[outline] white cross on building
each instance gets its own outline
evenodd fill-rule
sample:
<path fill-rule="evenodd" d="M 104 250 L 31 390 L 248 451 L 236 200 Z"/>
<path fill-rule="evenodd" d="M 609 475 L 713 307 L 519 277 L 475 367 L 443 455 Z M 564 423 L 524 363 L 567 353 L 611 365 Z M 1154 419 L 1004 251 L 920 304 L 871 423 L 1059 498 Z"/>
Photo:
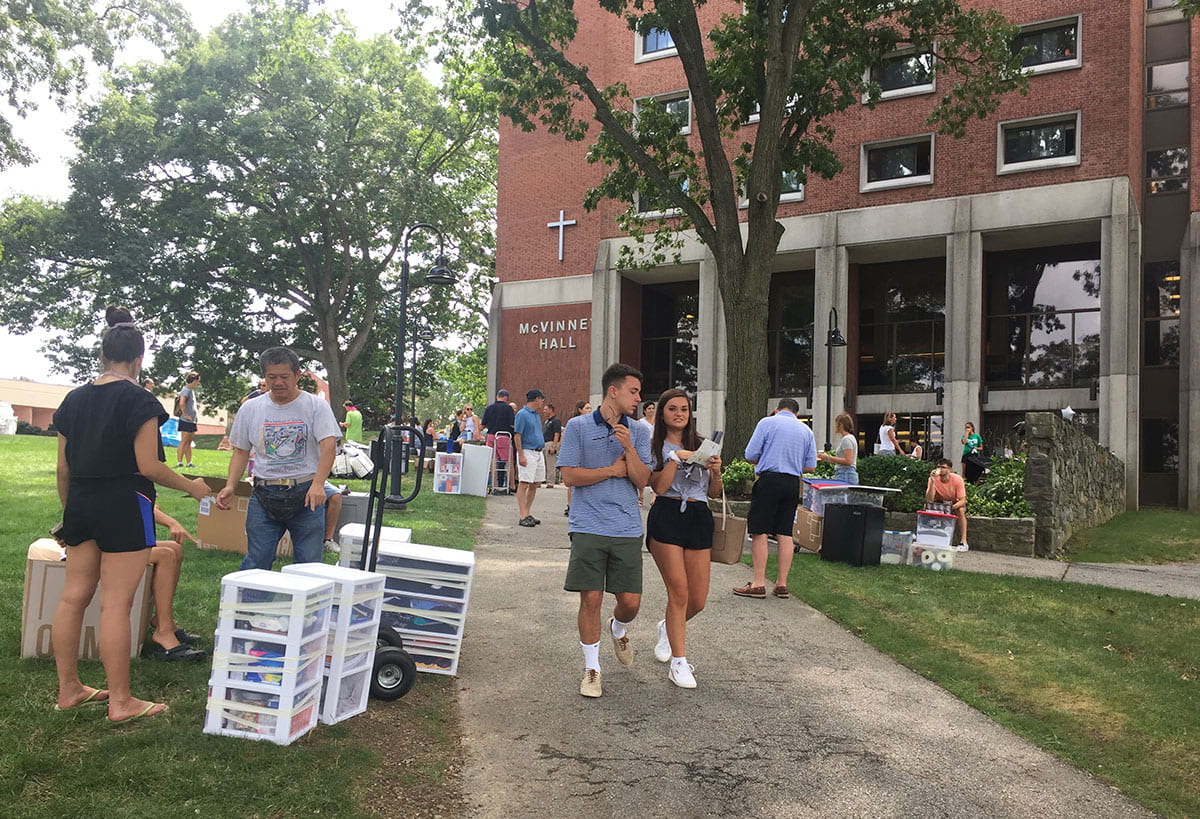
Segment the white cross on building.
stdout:
<path fill-rule="evenodd" d="M 565 220 L 565 214 L 563 210 L 560 210 L 559 221 L 547 223 L 547 228 L 557 228 L 559 233 L 558 238 L 558 260 L 563 261 L 564 237 L 564 230 L 566 226 L 571 226 L 576 224 L 576 220 Z"/>

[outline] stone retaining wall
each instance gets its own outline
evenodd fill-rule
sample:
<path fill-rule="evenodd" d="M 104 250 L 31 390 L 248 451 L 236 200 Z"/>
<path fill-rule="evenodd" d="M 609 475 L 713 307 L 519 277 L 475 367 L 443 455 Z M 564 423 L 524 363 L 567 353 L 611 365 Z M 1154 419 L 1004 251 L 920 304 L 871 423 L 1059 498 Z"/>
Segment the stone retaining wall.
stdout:
<path fill-rule="evenodd" d="M 1057 412 L 1026 413 L 1025 437 L 1029 447 L 1025 480 L 1025 498 L 1037 517 L 1035 548 L 1037 556 L 1052 557 L 1063 552 L 1065 544 L 1075 532 L 1101 525 L 1125 510 L 1125 466 L 1117 456 L 1095 442 L 1078 427 L 1064 421 Z"/>
<path fill-rule="evenodd" d="M 972 550 L 1006 553 L 1027 556 L 1035 556 L 1035 518 L 993 518 L 968 516 L 968 539 Z M 889 512 L 885 512 L 885 527 L 892 530 L 916 531 L 916 513 Z"/>

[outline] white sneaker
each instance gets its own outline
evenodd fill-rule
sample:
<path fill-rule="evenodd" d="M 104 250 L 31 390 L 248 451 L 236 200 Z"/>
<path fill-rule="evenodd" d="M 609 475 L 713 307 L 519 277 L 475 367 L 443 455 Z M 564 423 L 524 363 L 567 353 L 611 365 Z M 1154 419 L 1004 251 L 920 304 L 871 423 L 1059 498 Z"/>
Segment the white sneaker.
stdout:
<path fill-rule="evenodd" d="M 965 552 L 969 551 L 969 546 L 967 542 L 963 540 L 957 547 L 957 551 L 961 552 Z"/>
<path fill-rule="evenodd" d="M 668 673 L 668 679 L 679 688 L 694 689 L 698 686 L 694 674 L 694 665 L 685 663 L 683 664 L 676 664 L 672 663 Z"/>
<path fill-rule="evenodd" d="M 602 696 L 601 672 L 588 668 L 580 684 L 580 694 L 585 697 L 597 698 Z"/>
<path fill-rule="evenodd" d="M 654 655 L 657 661 L 665 663 L 669 662 L 672 655 L 664 619 L 658 622 L 658 639 L 654 649 Z"/>
<path fill-rule="evenodd" d="M 324 542 L 324 551 L 335 554 L 340 554 L 340 547 L 338 543 L 331 539 L 326 539 Z"/>

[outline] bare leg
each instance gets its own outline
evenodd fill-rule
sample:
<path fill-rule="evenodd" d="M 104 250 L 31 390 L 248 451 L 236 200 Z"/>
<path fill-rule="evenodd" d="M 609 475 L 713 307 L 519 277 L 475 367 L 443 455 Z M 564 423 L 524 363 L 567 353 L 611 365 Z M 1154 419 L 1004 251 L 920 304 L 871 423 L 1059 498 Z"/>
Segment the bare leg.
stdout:
<path fill-rule="evenodd" d="M 150 551 L 149 561 L 155 568 L 152 581 L 156 620 L 152 640 L 166 651 L 178 647 L 180 642 L 175 633 L 178 627 L 173 618 L 173 600 L 181 571 L 182 547 L 173 541 L 160 541 Z"/>
<path fill-rule="evenodd" d="M 75 706 L 91 693 L 91 689 L 83 685 L 78 676 L 78 655 L 84 612 L 94 595 L 100 574 L 100 552 L 94 539 L 67 548 L 66 575 L 65 586 L 54 617 L 51 636 L 59 683 L 57 704 L 61 709 Z"/>
<path fill-rule="evenodd" d="M 776 585 L 786 586 L 794 554 L 794 543 L 790 533 L 786 534 L 777 534 L 777 568 L 778 568 Z"/>
<path fill-rule="evenodd" d="M 652 539 L 649 544 L 650 550 L 664 582 L 667 593 L 667 603 L 665 615 L 667 636 L 671 646 L 672 656 L 677 657 L 686 656 L 686 621 L 689 617 L 690 599 L 690 586 L 685 564 L 685 550 L 678 545 L 664 544 Z M 708 552 L 703 555 L 708 559 Z"/>
<path fill-rule="evenodd" d="M 711 556 L 709 550 L 703 549 L 683 550 L 683 556 L 688 586 L 688 601 L 686 619 L 690 620 L 703 610 L 706 604 L 710 583 Z"/>
<path fill-rule="evenodd" d="M 524 520 L 530 513 L 531 504 L 529 500 L 529 493 L 530 484 L 526 482 L 517 483 L 516 496 L 518 507 L 518 520 Z"/>
<path fill-rule="evenodd" d="M 110 720 L 118 721 L 131 718 L 142 712 L 150 703 L 133 697 L 130 690 L 130 616 L 133 599 L 148 562 L 149 550 L 144 549 L 139 551 L 102 554 L 100 562 L 101 590 L 101 611 L 99 635 L 100 653 L 110 691 L 108 715 Z"/>
<path fill-rule="evenodd" d="M 628 623 L 635 619 L 640 609 L 641 594 L 635 593 L 622 592 L 614 594 L 616 601 L 613 613 L 614 618 L 622 622 Z"/>
<path fill-rule="evenodd" d="M 600 616 L 603 592 L 598 590 L 580 591 L 580 602 L 578 614 L 578 629 L 580 642 L 586 645 L 591 645 L 600 641 Z"/>
<path fill-rule="evenodd" d="M 957 510 L 958 521 L 961 526 L 961 538 L 960 542 L 968 542 L 967 533 L 967 517 L 965 511 L 965 505 Z"/>
<path fill-rule="evenodd" d="M 765 586 L 765 575 L 768 552 L 767 534 L 763 533 L 751 535 L 751 550 L 753 569 L 753 586 Z"/>

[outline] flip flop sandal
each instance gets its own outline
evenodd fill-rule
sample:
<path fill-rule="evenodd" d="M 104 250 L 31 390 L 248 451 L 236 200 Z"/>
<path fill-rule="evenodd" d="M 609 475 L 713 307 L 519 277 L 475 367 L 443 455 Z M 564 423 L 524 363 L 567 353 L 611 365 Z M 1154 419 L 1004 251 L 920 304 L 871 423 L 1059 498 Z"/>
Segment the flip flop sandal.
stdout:
<path fill-rule="evenodd" d="M 153 653 L 152 658 L 157 660 L 171 662 L 199 662 L 207 659 L 207 654 L 205 651 L 196 649 L 186 644 L 183 643 L 171 649 L 164 649 Z"/>
<path fill-rule="evenodd" d="M 110 724 L 117 725 L 128 723 L 147 716 L 156 716 L 164 713 L 168 710 L 168 706 L 164 703 L 150 703 L 138 713 L 124 719 L 118 720 L 109 720 Z M 160 710 L 151 715 L 151 711 L 159 705 L 163 705 Z"/>
<path fill-rule="evenodd" d="M 97 689 L 92 689 L 91 693 L 86 697 L 74 705 L 67 707 L 61 707 L 56 703 L 53 710 L 61 712 L 75 709 L 84 705 L 91 705 L 107 703 L 109 697 L 105 696 L 102 700 L 97 698 L 100 694 L 107 694 L 107 690 Z"/>
<path fill-rule="evenodd" d="M 182 643 L 192 646 L 196 645 L 201 639 L 201 635 L 189 632 L 182 628 L 178 628 L 174 633 L 176 638 Z"/>

